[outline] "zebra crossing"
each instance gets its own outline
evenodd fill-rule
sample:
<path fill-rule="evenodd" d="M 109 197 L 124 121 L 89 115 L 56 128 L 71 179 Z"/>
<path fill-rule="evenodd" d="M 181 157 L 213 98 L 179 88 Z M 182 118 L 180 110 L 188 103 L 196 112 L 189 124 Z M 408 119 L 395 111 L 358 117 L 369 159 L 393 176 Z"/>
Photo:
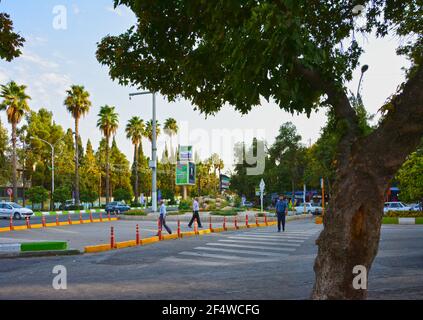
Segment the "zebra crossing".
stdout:
<path fill-rule="evenodd" d="M 274 261 L 278 261 L 294 253 L 307 241 L 312 238 L 316 238 L 317 233 L 321 231 L 321 226 L 308 226 L 308 229 L 298 229 L 288 230 L 285 232 L 277 233 L 274 228 L 258 229 L 253 229 L 242 231 L 238 231 L 222 235 L 221 239 L 204 243 L 198 246 L 189 251 L 182 251 L 174 255 L 161 259 L 168 262 L 180 263 L 188 265 L 209 266 L 220 266 L 249 263 L 257 263 Z"/>

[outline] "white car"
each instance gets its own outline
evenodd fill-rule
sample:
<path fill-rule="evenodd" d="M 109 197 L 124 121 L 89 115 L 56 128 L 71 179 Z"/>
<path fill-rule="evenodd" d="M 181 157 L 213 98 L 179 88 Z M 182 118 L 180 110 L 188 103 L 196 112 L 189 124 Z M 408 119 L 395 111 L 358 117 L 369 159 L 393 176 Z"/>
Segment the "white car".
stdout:
<path fill-rule="evenodd" d="M 410 211 L 412 207 L 404 205 L 402 202 L 385 202 L 384 209 L 384 211 L 385 213 L 389 211 Z"/>
<path fill-rule="evenodd" d="M 305 203 L 306 211 L 309 214 L 320 214 L 323 212 L 323 208 L 310 203 Z M 304 203 L 303 205 L 297 206 L 295 208 L 295 212 L 296 210 L 297 214 L 300 214 L 304 212 Z"/>
<path fill-rule="evenodd" d="M 6 218 L 10 218 L 11 216 L 16 220 L 20 220 L 24 218 L 29 217 L 29 218 L 34 214 L 32 210 L 27 208 L 25 208 L 13 202 L 1 202 L 0 205 L 0 217 Z"/>

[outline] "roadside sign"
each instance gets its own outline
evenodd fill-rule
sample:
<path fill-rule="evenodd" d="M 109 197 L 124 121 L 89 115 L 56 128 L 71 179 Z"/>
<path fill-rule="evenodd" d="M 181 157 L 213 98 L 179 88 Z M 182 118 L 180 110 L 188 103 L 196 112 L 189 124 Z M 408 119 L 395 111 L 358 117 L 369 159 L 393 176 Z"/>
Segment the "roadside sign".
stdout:
<path fill-rule="evenodd" d="M 265 183 L 263 179 L 261 179 L 260 185 L 259 185 L 261 193 L 263 193 L 265 188 Z"/>
<path fill-rule="evenodd" d="M 193 160 L 193 150 L 192 146 L 180 146 L 179 149 L 179 160 L 182 162 L 188 162 Z"/>
<path fill-rule="evenodd" d="M 7 191 L 8 196 L 12 196 L 13 194 L 13 189 L 11 188 L 7 188 L 6 193 Z"/>
<path fill-rule="evenodd" d="M 175 180 L 176 185 L 195 185 L 195 178 L 196 174 L 195 164 L 192 162 L 178 162 L 176 166 L 176 173 L 175 177 L 176 181 Z"/>
<path fill-rule="evenodd" d="M 220 177 L 220 190 L 222 191 L 224 190 L 228 190 L 230 186 L 230 177 L 229 177 L 225 175 L 221 174 Z"/>

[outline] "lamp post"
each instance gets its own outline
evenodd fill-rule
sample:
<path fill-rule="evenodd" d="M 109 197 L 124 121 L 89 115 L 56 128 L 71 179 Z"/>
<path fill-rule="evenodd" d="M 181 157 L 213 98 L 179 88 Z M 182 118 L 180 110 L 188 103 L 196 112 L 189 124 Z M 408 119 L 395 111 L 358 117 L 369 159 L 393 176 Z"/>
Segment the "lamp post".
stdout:
<path fill-rule="evenodd" d="M 356 94 L 357 99 L 359 98 L 361 85 L 362 79 L 364 74 L 369 68 L 369 66 L 367 65 L 363 65 L 361 69 L 361 74 L 357 90 L 357 96 Z"/>
<path fill-rule="evenodd" d="M 149 165 L 152 170 L 152 211 L 157 213 L 157 146 L 156 117 L 156 92 L 144 91 L 146 92 L 131 93 L 129 95 L 130 101 L 133 96 L 152 94 L 152 159 Z"/>
<path fill-rule="evenodd" d="M 31 137 L 32 140 L 37 139 L 47 144 L 51 149 L 51 159 L 52 167 L 51 186 L 51 205 L 50 203 L 51 210 L 54 210 L 53 197 L 53 195 L 55 187 L 55 148 L 58 142 L 60 142 L 64 137 L 64 136 L 58 140 L 53 144 L 45 140 L 38 137 Z"/>

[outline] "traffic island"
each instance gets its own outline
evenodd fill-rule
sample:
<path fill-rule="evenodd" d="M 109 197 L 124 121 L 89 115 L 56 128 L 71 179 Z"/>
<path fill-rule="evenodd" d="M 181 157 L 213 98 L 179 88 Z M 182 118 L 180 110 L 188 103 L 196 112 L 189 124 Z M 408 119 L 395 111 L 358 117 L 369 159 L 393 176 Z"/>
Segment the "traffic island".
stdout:
<path fill-rule="evenodd" d="M 76 255 L 82 253 L 78 250 L 70 249 L 69 250 L 67 242 L 62 241 L 60 242 L 28 242 L 22 243 L 0 244 L 0 259 L 16 258 L 25 257 L 36 257 L 53 256 L 72 255 Z"/>

